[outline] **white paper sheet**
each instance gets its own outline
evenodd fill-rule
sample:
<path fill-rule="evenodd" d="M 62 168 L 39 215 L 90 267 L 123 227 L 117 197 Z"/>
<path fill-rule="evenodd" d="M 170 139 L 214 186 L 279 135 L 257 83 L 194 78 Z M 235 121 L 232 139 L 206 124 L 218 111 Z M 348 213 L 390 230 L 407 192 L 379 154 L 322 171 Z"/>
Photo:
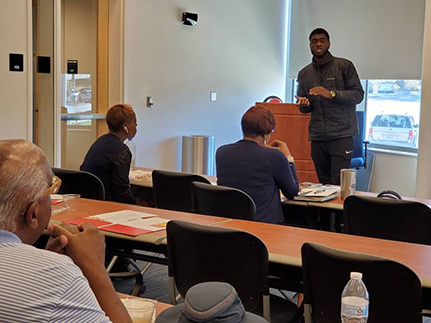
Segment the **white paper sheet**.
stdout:
<path fill-rule="evenodd" d="M 136 170 L 132 170 L 134 171 L 130 171 L 129 175 L 129 179 L 131 180 L 152 183 L 152 172 L 150 171 Z"/>
<path fill-rule="evenodd" d="M 298 194 L 299 196 L 316 197 L 324 197 L 332 195 L 337 193 L 341 190 L 339 186 L 331 185 L 324 185 L 326 186 L 321 186 L 313 188 L 303 188 Z"/>
<path fill-rule="evenodd" d="M 145 218 L 147 218 L 158 217 L 156 216 L 157 215 L 140 212 L 129 210 L 122 210 L 124 211 L 120 211 L 100 214 L 92 216 L 89 217 L 89 218 L 101 220 L 109 222 L 116 224 L 125 224 L 129 225 L 128 223 L 134 220 Z"/>

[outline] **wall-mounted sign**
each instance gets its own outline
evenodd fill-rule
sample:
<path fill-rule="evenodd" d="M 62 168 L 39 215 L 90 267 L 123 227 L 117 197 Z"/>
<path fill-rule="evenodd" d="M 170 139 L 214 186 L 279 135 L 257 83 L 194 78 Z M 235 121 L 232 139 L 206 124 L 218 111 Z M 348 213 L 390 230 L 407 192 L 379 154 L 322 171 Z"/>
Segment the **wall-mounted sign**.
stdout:
<path fill-rule="evenodd" d="M 10 60 L 10 71 L 15 72 L 23 72 L 24 69 L 23 62 L 24 55 L 22 54 L 17 54 L 11 53 L 9 54 Z"/>
<path fill-rule="evenodd" d="M 68 60 L 67 63 L 67 73 L 70 74 L 78 74 L 78 61 L 76 60 Z"/>

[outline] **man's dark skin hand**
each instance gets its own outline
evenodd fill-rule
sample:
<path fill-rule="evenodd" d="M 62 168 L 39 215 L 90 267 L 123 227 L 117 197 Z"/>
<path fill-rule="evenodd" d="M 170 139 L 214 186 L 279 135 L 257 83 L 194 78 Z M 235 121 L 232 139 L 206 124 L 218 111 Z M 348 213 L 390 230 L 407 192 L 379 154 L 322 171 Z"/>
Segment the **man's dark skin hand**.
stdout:
<path fill-rule="evenodd" d="M 332 98 L 330 91 L 325 88 L 322 86 L 317 86 L 310 89 L 309 94 L 313 96 L 321 96 L 325 98 L 330 99 Z"/>

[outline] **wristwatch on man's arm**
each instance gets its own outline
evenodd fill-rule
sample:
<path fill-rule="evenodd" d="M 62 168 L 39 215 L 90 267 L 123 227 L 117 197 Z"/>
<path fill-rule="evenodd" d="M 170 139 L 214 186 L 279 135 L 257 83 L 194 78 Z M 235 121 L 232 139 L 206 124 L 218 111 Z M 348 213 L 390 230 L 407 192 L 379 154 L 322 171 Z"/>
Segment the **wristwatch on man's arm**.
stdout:
<path fill-rule="evenodd" d="M 334 99 L 336 97 L 337 93 L 335 91 L 331 90 L 330 93 L 331 98 L 329 99 Z"/>

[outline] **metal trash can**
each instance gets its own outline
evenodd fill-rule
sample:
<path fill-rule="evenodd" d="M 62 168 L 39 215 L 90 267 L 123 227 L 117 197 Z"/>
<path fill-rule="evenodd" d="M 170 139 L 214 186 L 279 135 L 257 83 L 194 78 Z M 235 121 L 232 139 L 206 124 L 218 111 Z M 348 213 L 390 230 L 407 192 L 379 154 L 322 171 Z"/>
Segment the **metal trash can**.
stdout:
<path fill-rule="evenodd" d="M 208 175 L 214 175 L 215 171 L 214 169 L 215 149 L 215 140 L 214 136 L 198 135 L 191 136 L 182 136 L 182 171 L 192 173 Z"/>

